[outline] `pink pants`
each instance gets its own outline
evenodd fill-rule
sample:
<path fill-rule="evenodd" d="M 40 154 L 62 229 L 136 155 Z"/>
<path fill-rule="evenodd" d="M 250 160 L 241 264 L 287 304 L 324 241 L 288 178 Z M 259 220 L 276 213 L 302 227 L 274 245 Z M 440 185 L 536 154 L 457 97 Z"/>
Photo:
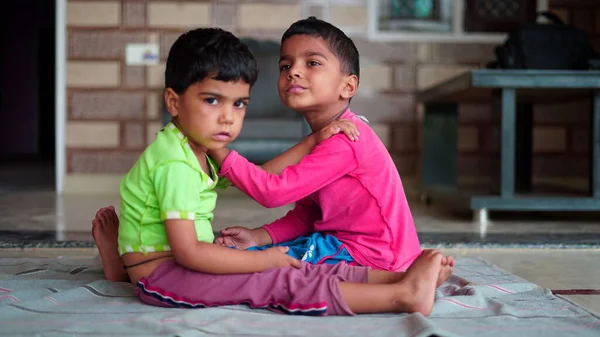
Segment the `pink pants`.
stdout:
<path fill-rule="evenodd" d="M 200 273 L 184 268 L 172 260 L 162 264 L 148 277 L 139 280 L 136 291 L 142 302 L 156 306 L 184 308 L 199 308 L 229 305 L 246 304 L 253 308 L 262 308 L 293 315 L 309 315 L 313 316 L 336 315 L 354 315 L 342 297 L 339 287 L 339 282 L 367 283 L 369 267 L 348 266 L 346 263 L 315 265 L 304 262 L 301 269 L 285 268 L 268 270 L 261 273 L 218 275 Z"/>

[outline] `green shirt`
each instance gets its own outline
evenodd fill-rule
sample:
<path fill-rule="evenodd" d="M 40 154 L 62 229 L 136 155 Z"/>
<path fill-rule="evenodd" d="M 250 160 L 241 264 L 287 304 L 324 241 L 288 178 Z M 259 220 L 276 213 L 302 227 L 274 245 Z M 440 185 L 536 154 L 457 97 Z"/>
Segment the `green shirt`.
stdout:
<path fill-rule="evenodd" d="M 217 165 L 207 156 L 211 174 L 210 178 L 201 168 L 197 158 L 190 146 L 187 139 L 173 123 L 169 124 L 159 132 L 155 141 L 147 147 L 129 172 L 125 175 L 120 184 L 121 203 L 118 242 L 120 256 L 129 252 L 153 252 L 170 251 L 163 221 L 170 219 L 183 219 L 194 220 L 196 233 L 198 241 L 213 242 L 214 236 L 211 224 L 216 203 L 217 194 L 213 189 L 226 187 L 229 183 L 225 178 L 219 178 Z"/>

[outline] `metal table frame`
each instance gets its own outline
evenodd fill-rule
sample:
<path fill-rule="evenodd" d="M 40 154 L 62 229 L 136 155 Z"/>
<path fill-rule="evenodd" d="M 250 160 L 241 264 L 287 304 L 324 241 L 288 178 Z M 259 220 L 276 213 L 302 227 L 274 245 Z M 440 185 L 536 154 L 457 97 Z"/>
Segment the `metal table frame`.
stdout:
<path fill-rule="evenodd" d="M 500 112 L 501 119 L 500 146 L 500 195 L 467 196 L 467 201 L 476 218 L 481 222 L 487 222 L 487 210 L 534 211 L 600 211 L 600 71 L 497 70 L 479 69 L 470 71 L 417 94 L 419 102 L 424 103 L 425 111 L 423 130 L 423 162 L 421 176 L 423 192 L 427 195 L 445 196 L 452 200 L 459 196 L 457 182 L 458 140 L 458 105 L 463 102 L 483 99 L 491 102 L 494 109 Z M 578 197 L 559 196 L 555 197 L 530 196 L 517 194 L 531 190 L 532 133 L 534 97 L 522 100 L 520 96 L 527 96 L 527 91 L 533 91 L 543 91 L 545 100 L 553 99 L 558 102 L 573 96 L 585 97 L 591 95 L 593 103 L 590 124 L 591 137 L 590 156 L 590 195 Z"/>

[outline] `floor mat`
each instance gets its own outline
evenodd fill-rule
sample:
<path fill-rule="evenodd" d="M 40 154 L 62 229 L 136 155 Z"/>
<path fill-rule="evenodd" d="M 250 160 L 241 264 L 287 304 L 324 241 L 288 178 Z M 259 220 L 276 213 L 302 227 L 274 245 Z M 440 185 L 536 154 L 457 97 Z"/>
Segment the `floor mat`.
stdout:
<path fill-rule="evenodd" d="M 440 232 L 418 232 L 419 239 L 422 248 L 435 248 L 439 249 L 448 248 L 528 248 L 561 249 L 595 249 L 600 248 L 600 233 L 490 233 L 483 237 L 478 233 Z M 83 232 L 58 232 L 54 230 L 6 230 L 0 230 L 0 248 L 95 248 L 96 246 L 89 231 Z M 7 228 L 14 224 L 14 219 L 4 219 Z M 0 218 L 0 226 L 4 220 Z M 214 236 L 220 235 L 217 231 Z"/>
<path fill-rule="evenodd" d="M 429 318 L 418 314 L 392 314 L 360 315 L 353 317 L 308 317 L 286 316 L 263 310 L 251 310 L 244 306 L 233 306 L 192 310 L 188 309 L 169 309 L 146 306 L 133 296 L 131 284 L 104 281 L 101 267 L 96 259 L 60 258 L 53 259 L 2 258 L 0 264 L 0 335 L 22 335 L 64 336 L 71 335 L 104 336 L 108 335 L 151 336 L 210 336 L 233 335 L 260 336 L 516 336 L 600 336 L 600 318 L 579 306 L 550 292 L 479 259 L 458 259 L 454 275 L 438 289 L 434 309 Z"/>

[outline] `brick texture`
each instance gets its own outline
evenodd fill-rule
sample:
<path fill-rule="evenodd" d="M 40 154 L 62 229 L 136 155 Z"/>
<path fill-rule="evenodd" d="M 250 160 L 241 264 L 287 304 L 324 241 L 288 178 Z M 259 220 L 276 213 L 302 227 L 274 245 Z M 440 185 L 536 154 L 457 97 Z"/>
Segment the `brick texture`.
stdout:
<path fill-rule="evenodd" d="M 320 18 L 324 17 L 325 13 L 324 15 L 325 10 L 323 5 L 315 4 L 309 4 L 307 10 L 308 15 L 306 16 L 314 16 L 318 18 Z"/>
<path fill-rule="evenodd" d="M 538 153 L 547 152 L 563 152 L 566 150 L 567 136 L 567 130 L 563 127 L 555 126 L 553 127 L 538 127 L 534 128 L 533 133 L 533 146 L 534 152 Z"/>
<path fill-rule="evenodd" d="M 143 148 L 146 144 L 145 127 L 144 123 L 134 122 L 126 122 L 122 128 L 123 132 L 122 138 L 124 143 L 124 147 L 128 149 L 139 149 Z"/>
<path fill-rule="evenodd" d="M 414 121 L 414 97 L 411 95 L 393 95 L 375 94 L 373 95 L 358 93 L 353 99 L 350 105 L 351 109 L 356 113 L 365 115 L 371 122 L 390 121 Z"/>
<path fill-rule="evenodd" d="M 147 13 L 147 22 L 150 27 L 175 28 L 191 29 L 211 25 L 211 4 L 207 3 L 188 1 L 170 1 L 168 2 L 152 2 L 148 3 Z"/>
<path fill-rule="evenodd" d="M 448 80 L 466 72 L 472 68 L 467 66 L 447 65 L 422 65 L 417 70 L 417 85 L 419 89 L 426 89 L 436 85 L 444 82 Z"/>
<path fill-rule="evenodd" d="M 123 59 L 125 54 L 125 46 L 129 43 L 142 43 L 146 42 L 146 33 L 142 32 L 134 32 L 91 30 L 72 30 L 69 35 L 68 48 L 70 59 Z"/>
<path fill-rule="evenodd" d="M 141 151 L 125 151 L 121 150 L 108 152 L 104 151 L 88 151 L 84 152 L 78 151 L 68 151 L 69 167 L 68 165 L 69 172 L 76 173 L 118 173 L 122 174 L 127 172 L 133 165 L 141 153 Z"/>
<path fill-rule="evenodd" d="M 417 169 L 419 157 L 417 154 L 400 154 L 392 153 L 391 155 L 400 175 L 404 177 L 410 176 L 414 176 Z"/>
<path fill-rule="evenodd" d="M 129 27 L 144 27 L 146 23 L 146 3 L 142 1 L 125 1 L 122 6 L 122 22 L 124 26 Z"/>
<path fill-rule="evenodd" d="M 121 13 L 119 1 L 71 1 L 73 0 L 67 2 L 67 9 L 66 18 L 68 26 L 90 26 L 95 27 L 112 26 L 116 26 L 120 23 Z"/>
<path fill-rule="evenodd" d="M 497 153 L 500 149 L 500 127 L 497 125 L 488 125 L 484 126 L 480 126 L 479 129 L 480 148 L 483 152 L 492 153 Z"/>
<path fill-rule="evenodd" d="M 146 74 L 146 83 L 149 88 L 164 88 L 165 84 L 165 75 L 166 63 L 161 63 L 157 65 L 148 66 Z"/>
<path fill-rule="evenodd" d="M 291 23 L 301 18 L 301 8 L 299 4 L 271 3 L 272 4 L 262 3 L 244 3 L 239 5 L 238 23 L 241 28 L 248 29 L 287 29 Z"/>
<path fill-rule="evenodd" d="M 162 118 L 162 106 L 163 98 L 162 93 L 148 93 L 146 97 L 146 105 L 147 117 L 149 120 L 153 120 Z"/>
<path fill-rule="evenodd" d="M 431 46 L 431 61 L 437 63 L 462 64 L 484 64 L 496 58 L 493 52 L 496 44 L 475 44 L 461 43 L 457 44 L 447 43 L 433 43 Z"/>
<path fill-rule="evenodd" d="M 459 122 L 464 123 L 470 124 L 475 123 L 483 124 L 492 122 L 492 107 L 488 104 L 460 104 L 458 114 Z"/>
<path fill-rule="evenodd" d="M 564 178 L 569 177 L 586 177 L 589 173 L 589 157 L 584 155 L 560 154 L 550 154 L 546 155 L 538 155 L 533 158 L 532 168 L 534 176 L 545 177 L 560 177 Z"/>
<path fill-rule="evenodd" d="M 585 154 L 589 151 L 590 147 L 590 128 L 573 128 L 571 131 L 571 138 L 572 150 L 576 153 Z"/>
<path fill-rule="evenodd" d="M 458 130 L 458 147 L 459 151 L 474 151 L 478 150 L 479 146 L 479 129 L 475 126 L 461 126 Z"/>
<path fill-rule="evenodd" d="M 163 122 L 150 122 L 147 124 L 146 133 L 146 144 L 150 144 L 151 142 L 155 140 L 157 134 L 163 126 Z"/>
<path fill-rule="evenodd" d="M 238 15 L 238 5 L 231 3 L 218 3 L 213 5 L 215 14 L 213 17 L 213 23 L 217 26 L 227 30 L 234 30 L 237 25 Z"/>
<path fill-rule="evenodd" d="M 417 148 L 417 140 L 416 135 L 417 129 L 414 124 L 401 124 L 392 124 L 392 152 L 397 153 L 416 152 Z"/>
<path fill-rule="evenodd" d="M 81 122 L 69 121 L 66 126 L 66 142 L 67 146 L 77 148 L 87 148 L 91 149 L 106 148 L 118 148 L 119 144 L 119 125 L 115 122 Z"/>
<path fill-rule="evenodd" d="M 573 125 L 585 125 L 589 124 L 590 118 L 591 103 L 587 99 L 586 101 L 580 101 L 572 103 L 561 103 L 537 105 L 534 108 L 534 124 L 550 124 Z"/>
<path fill-rule="evenodd" d="M 140 66 L 125 66 L 123 74 L 123 85 L 128 88 L 140 88 L 145 86 L 146 80 L 146 75 L 145 68 Z"/>
<path fill-rule="evenodd" d="M 458 177 L 492 177 L 497 176 L 499 169 L 499 162 L 497 157 L 493 156 L 477 154 L 461 154 L 458 159 Z"/>
<path fill-rule="evenodd" d="M 71 87 L 96 88 L 114 88 L 119 87 L 121 81 L 120 70 L 120 63 L 116 61 L 69 61 L 67 64 L 67 85 Z"/>
<path fill-rule="evenodd" d="M 394 68 L 394 88 L 397 89 L 407 91 L 413 91 L 416 86 L 416 76 L 415 67 L 410 65 L 401 65 Z"/>
<path fill-rule="evenodd" d="M 183 31 L 179 32 L 164 32 L 160 33 L 159 38 L 159 50 L 160 56 L 162 60 L 166 60 L 170 49 L 173 44 Z"/>
<path fill-rule="evenodd" d="M 72 117 L 78 119 L 116 120 L 125 119 L 142 119 L 146 116 L 145 109 L 145 93 L 141 92 L 102 91 L 79 91 L 73 93 L 71 102 L 72 110 Z"/>
<path fill-rule="evenodd" d="M 373 130 L 382 142 L 388 149 L 391 148 L 391 130 L 390 126 L 386 123 L 371 123 L 370 125 Z"/>
<path fill-rule="evenodd" d="M 334 25 L 341 27 L 357 27 L 361 28 L 366 29 L 368 22 L 367 8 L 364 6 L 332 6 L 330 10 L 330 22 Z"/>
<path fill-rule="evenodd" d="M 357 48 L 362 59 L 367 59 L 378 62 L 413 63 L 417 60 L 417 43 L 385 43 L 370 41 L 362 37 L 355 37 L 353 40 Z"/>
<path fill-rule="evenodd" d="M 392 87 L 392 70 L 390 67 L 383 65 L 369 65 L 361 67 L 360 78 L 360 89 L 368 89 L 377 90 L 388 89 Z"/>

